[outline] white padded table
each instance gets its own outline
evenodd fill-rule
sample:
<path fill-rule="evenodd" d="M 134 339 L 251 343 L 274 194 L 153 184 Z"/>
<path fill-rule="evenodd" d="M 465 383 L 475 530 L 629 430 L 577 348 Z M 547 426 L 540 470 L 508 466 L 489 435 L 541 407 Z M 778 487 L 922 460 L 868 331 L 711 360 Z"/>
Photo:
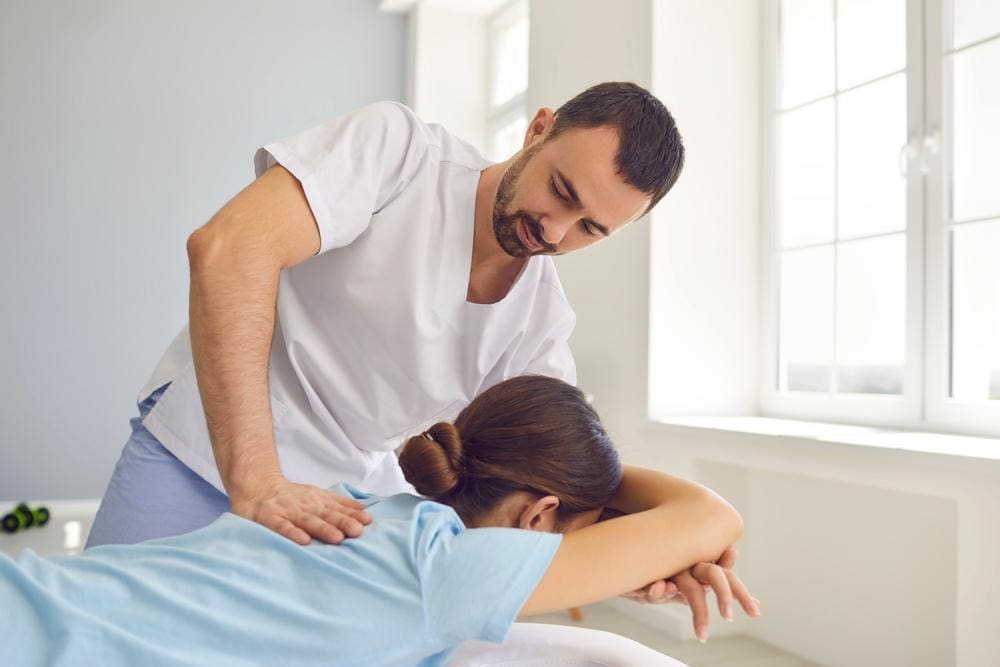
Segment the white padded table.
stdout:
<path fill-rule="evenodd" d="M 568 626 L 530 623 L 515 623 L 502 644 L 474 641 L 463 642 L 448 661 L 447 667 L 686 667 L 685 664 L 634 641 L 610 632 Z"/>

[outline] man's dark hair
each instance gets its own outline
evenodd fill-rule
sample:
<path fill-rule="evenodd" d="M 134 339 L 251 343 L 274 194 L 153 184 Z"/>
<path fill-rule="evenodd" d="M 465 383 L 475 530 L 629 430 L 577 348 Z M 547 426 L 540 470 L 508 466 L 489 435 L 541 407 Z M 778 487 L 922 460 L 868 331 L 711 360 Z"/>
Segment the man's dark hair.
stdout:
<path fill-rule="evenodd" d="M 611 125 L 618 129 L 619 143 L 616 164 L 625 181 L 651 197 L 646 213 L 669 191 L 679 177 L 684 161 L 684 147 L 674 119 L 662 102 L 642 87 L 630 82 L 606 82 L 594 86 L 577 95 L 557 109 L 554 123 L 545 141 L 552 140 L 571 128 L 588 128 Z"/>

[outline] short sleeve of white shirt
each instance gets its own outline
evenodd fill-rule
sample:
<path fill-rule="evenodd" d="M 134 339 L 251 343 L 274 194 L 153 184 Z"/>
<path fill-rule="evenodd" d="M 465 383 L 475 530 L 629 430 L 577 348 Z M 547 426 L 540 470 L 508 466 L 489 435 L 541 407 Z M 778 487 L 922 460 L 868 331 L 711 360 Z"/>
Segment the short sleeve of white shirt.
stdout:
<path fill-rule="evenodd" d="M 575 327 L 576 317 L 572 310 L 568 310 L 566 317 L 551 329 L 547 337 L 542 340 L 540 345 L 529 364 L 524 370 L 523 374 L 537 374 L 560 379 L 575 386 L 577 382 L 576 366 L 568 341 Z"/>
<path fill-rule="evenodd" d="M 257 177 L 276 164 L 280 164 L 299 180 L 318 226 L 321 242 L 319 253 L 350 244 L 367 228 L 373 215 L 389 203 L 406 187 L 426 155 L 429 145 L 424 126 L 409 108 L 394 102 L 377 102 L 256 150 L 254 161 L 255 173 Z"/>

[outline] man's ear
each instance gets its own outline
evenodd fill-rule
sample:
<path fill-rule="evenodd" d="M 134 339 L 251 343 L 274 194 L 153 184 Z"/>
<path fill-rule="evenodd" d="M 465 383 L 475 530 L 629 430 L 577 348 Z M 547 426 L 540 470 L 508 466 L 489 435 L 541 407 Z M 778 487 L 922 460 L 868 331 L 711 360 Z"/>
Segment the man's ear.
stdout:
<path fill-rule="evenodd" d="M 550 107 L 542 107 L 537 111 L 535 115 L 529 123 L 525 135 L 523 147 L 525 148 L 531 145 L 542 141 L 548 133 L 554 123 L 555 117 L 555 113 Z"/>
<path fill-rule="evenodd" d="M 557 497 L 549 495 L 538 499 L 526 505 L 518 518 L 517 528 L 549 532 L 554 532 L 557 526 L 557 510 L 560 502 Z"/>

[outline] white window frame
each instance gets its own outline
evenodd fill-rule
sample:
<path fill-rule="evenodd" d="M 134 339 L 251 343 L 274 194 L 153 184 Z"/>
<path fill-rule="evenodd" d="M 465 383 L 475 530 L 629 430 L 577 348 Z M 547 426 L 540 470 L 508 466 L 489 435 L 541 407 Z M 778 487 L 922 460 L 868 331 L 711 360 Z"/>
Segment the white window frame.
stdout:
<path fill-rule="evenodd" d="M 892 396 L 778 391 L 780 256 L 776 210 L 778 93 L 780 89 L 778 25 L 780 0 L 762 0 L 763 29 L 762 160 L 761 241 L 762 328 L 760 414 L 766 416 L 1000 437 L 1000 405 L 981 402 L 964 402 L 949 398 L 950 348 L 950 266 L 946 202 L 950 177 L 950 131 L 944 109 L 946 94 L 950 100 L 950 81 L 944 66 L 945 36 L 951 34 L 950 0 L 907 0 L 906 13 L 907 161 L 906 286 L 906 340 L 902 395 Z M 834 64 L 837 60 L 836 14 L 834 18 Z"/>
<path fill-rule="evenodd" d="M 511 0 L 498 9 L 487 21 L 487 39 L 486 76 L 487 114 L 486 131 L 487 137 L 486 146 L 491 155 L 496 154 L 496 140 L 499 130 L 516 119 L 527 116 L 527 87 L 509 99 L 498 105 L 493 104 L 492 96 L 497 48 L 496 43 L 496 35 L 500 27 L 519 20 L 528 20 L 528 11 L 527 0 Z M 496 156 L 501 159 L 506 159 L 511 156 Z"/>

